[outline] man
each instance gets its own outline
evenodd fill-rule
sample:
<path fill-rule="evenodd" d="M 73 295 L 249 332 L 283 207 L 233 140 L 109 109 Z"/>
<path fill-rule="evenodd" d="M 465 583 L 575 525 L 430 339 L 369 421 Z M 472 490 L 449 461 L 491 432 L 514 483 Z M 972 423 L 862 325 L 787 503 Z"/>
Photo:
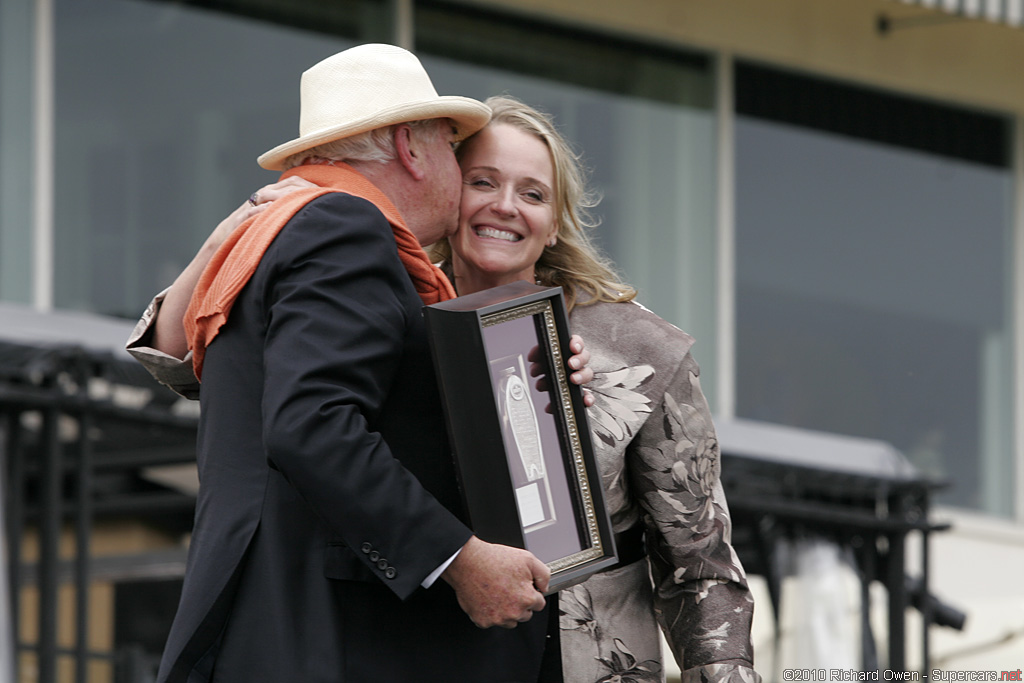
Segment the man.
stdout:
<path fill-rule="evenodd" d="M 548 568 L 528 551 L 481 542 L 452 512 L 461 508 L 420 309 L 423 303 L 452 297 L 451 287 L 419 249 L 455 229 L 461 179 L 451 146 L 487 123 L 490 111 L 478 101 L 438 95 L 414 55 L 393 46 L 363 45 L 324 60 L 303 74 L 300 137 L 259 157 L 261 166 L 317 182 L 322 187 L 290 194 L 234 232 L 206 268 L 185 317 L 197 376 L 202 376 L 202 408 L 197 455 L 201 484 L 182 597 L 160 668 L 158 681 L 332 682 L 353 681 L 537 681 L 547 626 L 543 595 L 549 576 Z"/>

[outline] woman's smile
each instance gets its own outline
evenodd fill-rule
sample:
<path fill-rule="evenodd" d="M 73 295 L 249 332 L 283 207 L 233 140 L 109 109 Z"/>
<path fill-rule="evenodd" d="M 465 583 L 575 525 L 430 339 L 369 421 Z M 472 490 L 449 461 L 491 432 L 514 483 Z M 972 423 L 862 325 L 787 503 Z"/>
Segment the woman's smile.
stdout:
<path fill-rule="evenodd" d="M 478 237 L 489 238 L 501 240 L 509 242 L 520 242 L 523 237 L 511 231 L 489 226 L 477 226 L 473 228 Z"/>

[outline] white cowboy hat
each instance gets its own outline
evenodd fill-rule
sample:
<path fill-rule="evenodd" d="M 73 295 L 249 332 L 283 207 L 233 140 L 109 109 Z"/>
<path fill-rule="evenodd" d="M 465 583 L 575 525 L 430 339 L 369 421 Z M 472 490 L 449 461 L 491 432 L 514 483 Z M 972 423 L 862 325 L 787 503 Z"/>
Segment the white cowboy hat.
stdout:
<path fill-rule="evenodd" d="M 299 137 L 276 147 L 258 157 L 259 166 L 271 170 L 283 170 L 282 163 L 287 157 L 324 143 L 394 124 L 432 118 L 452 118 L 456 123 L 460 140 L 484 127 L 491 117 L 490 108 L 477 100 L 455 96 L 439 96 L 418 59 L 411 53 L 396 46 L 381 44 L 364 44 L 338 53 L 318 63 L 303 73 L 301 80 Z"/>

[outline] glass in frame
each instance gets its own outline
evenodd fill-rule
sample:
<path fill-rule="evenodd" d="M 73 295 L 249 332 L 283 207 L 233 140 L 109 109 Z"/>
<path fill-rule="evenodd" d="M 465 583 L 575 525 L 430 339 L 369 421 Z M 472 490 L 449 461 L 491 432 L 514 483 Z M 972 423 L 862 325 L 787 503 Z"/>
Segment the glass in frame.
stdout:
<path fill-rule="evenodd" d="M 617 561 L 610 524 L 605 507 L 580 388 L 570 383 L 565 366 L 569 330 L 561 290 L 520 282 L 424 308 L 455 459 L 471 528 L 482 540 L 527 548 L 551 568 L 552 578 L 549 593 L 564 588 Z"/>

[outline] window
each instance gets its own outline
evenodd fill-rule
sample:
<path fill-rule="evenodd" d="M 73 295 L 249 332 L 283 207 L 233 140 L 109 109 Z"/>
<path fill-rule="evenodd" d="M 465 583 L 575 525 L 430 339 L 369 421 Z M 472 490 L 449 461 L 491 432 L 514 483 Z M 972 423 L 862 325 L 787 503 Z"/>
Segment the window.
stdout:
<path fill-rule="evenodd" d="M 312 64 L 361 40 L 380 39 L 388 24 L 387 4 L 379 0 L 344 0 L 326 11 L 322 3 L 220 0 L 56 0 L 56 107 L 55 306 L 134 318 L 152 294 L 171 283 L 218 221 L 276 175 L 259 169 L 254 158 L 297 132 L 299 75 Z M 440 92 L 482 98 L 505 91 L 554 114 L 559 125 L 583 153 L 595 187 L 603 194 L 596 240 L 641 292 L 641 302 L 698 337 L 701 364 L 715 366 L 714 146 L 713 80 L 709 58 L 560 29 L 440 2 L 416 5 L 417 50 Z"/>
<path fill-rule="evenodd" d="M 1008 157 L 1010 128 L 1005 118 L 745 65 L 737 68 L 736 182 L 737 358 L 737 415 L 800 427 L 881 439 L 901 449 L 923 472 L 951 483 L 937 498 L 941 502 L 1007 516 L 1012 514 L 1012 328 L 1010 321 L 1012 179 Z"/>
<path fill-rule="evenodd" d="M 298 76 L 312 64 L 353 44 L 354 37 L 338 37 L 178 3 L 116 0 L 56 0 L 56 29 L 56 164 L 54 222 L 54 303 L 57 308 L 85 310 L 130 318 L 138 316 L 151 296 L 173 280 L 216 224 L 258 187 L 277 178 L 256 166 L 256 156 L 298 133 Z M 337 12 L 321 13 L 325 25 L 340 31 L 355 29 L 334 19 L 364 4 L 351 0 L 335 3 Z M 295 23 L 308 24 L 307 2 L 289 8 Z M 249 3 L 252 13 L 272 12 L 276 3 Z M 230 3 L 202 3 L 222 10 Z"/>
<path fill-rule="evenodd" d="M 498 14 L 451 9 L 447 3 L 417 3 L 417 50 L 441 94 L 458 94 L 482 99 L 497 94 L 510 94 L 553 115 L 558 126 L 580 153 L 591 174 L 591 184 L 604 198 L 595 212 L 601 222 L 594 235 L 600 247 L 617 264 L 625 279 L 640 290 L 639 302 L 697 337 L 696 357 L 704 368 L 715 367 L 715 147 L 714 81 L 710 60 L 705 56 L 666 50 L 543 25 Z M 713 382 L 702 385 L 714 407 Z"/>

